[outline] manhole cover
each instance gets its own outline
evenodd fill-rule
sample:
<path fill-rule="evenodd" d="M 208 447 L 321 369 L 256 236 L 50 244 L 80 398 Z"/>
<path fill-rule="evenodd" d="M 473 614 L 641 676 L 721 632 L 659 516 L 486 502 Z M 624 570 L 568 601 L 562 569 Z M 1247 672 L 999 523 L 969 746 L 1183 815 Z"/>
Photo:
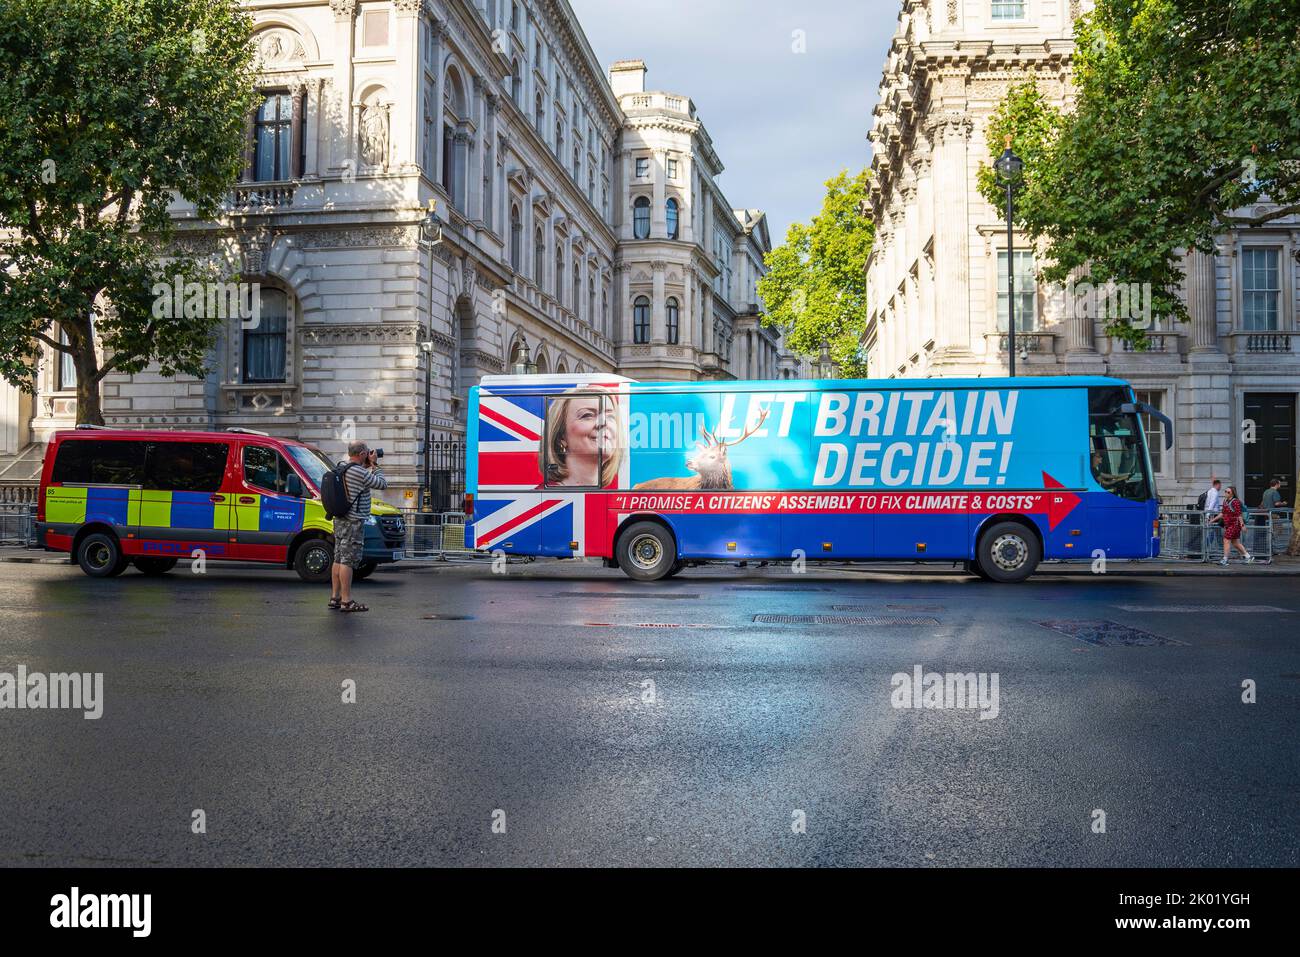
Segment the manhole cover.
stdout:
<path fill-rule="evenodd" d="M 839 615 L 806 615 L 758 614 L 753 617 L 754 623 L 789 624 L 865 625 L 935 625 L 939 623 L 937 618 L 923 616 L 883 616 L 875 615 L 861 616 Z"/>
<path fill-rule="evenodd" d="M 421 616 L 424 620 L 455 621 L 474 620 L 474 616 L 464 615 L 437 614 Z"/>
<path fill-rule="evenodd" d="M 611 598 L 616 599 L 665 600 L 699 599 L 700 595 L 696 593 L 656 593 L 649 590 L 641 592 L 598 592 L 568 591 L 555 593 L 550 597 L 581 598 L 590 599 L 594 598 L 601 599 Z"/>
<path fill-rule="evenodd" d="M 932 604 L 886 604 L 885 609 L 900 611 L 943 611 L 947 608 L 942 605 Z M 877 607 L 851 604 L 833 604 L 832 609 L 836 611 L 865 612 L 875 612 Z"/>
<path fill-rule="evenodd" d="M 830 588 L 821 587 L 783 586 L 737 586 L 732 591 L 751 592 L 796 592 L 800 593 L 809 592 L 823 592 L 830 591 Z"/>
<path fill-rule="evenodd" d="M 1186 643 L 1107 620 L 1051 620 L 1038 622 L 1042 626 L 1076 639 L 1102 647 L 1182 645 Z"/>

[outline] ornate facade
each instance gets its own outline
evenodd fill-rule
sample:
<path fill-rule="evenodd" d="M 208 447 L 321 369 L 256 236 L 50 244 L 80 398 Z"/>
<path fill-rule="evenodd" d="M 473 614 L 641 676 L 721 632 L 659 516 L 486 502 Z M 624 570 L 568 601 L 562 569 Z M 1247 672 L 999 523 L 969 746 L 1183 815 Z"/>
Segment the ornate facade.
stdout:
<path fill-rule="evenodd" d="M 873 376 L 998 376 L 1007 370 L 1007 269 L 1014 269 L 1018 374 L 1105 374 L 1123 378 L 1175 422 L 1175 446 L 1164 451 L 1156 422 L 1150 423 L 1154 468 L 1165 501 L 1184 503 L 1195 498 L 1214 474 L 1242 484 L 1252 507 L 1273 475 L 1284 479 L 1284 499 L 1294 503 L 1297 395 L 1300 391 L 1300 218 L 1291 217 L 1260 228 L 1224 233 L 1216 255 L 1187 256 L 1185 294 L 1192 321 L 1182 325 L 1156 324 L 1149 332 L 1151 350 L 1139 353 L 1105 335 L 1101 308 L 1076 308 L 1077 300 L 1041 287 L 1035 280 L 1034 252 L 1017 232 L 1014 261 L 1008 262 L 1004 211 L 990 206 L 975 188 L 978 166 L 991 160 L 986 134 L 990 114 L 1011 86 L 1032 77 L 1059 107 L 1070 109 L 1073 21 L 1091 5 L 1072 0 L 904 0 L 886 61 L 869 139 L 873 145 L 871 209 L 878 231 L 867 269 L 870 315 L 863 342 Z"/>
<path fill-rule="evenodd" d="M 245 171 L 219 222 L 200 222 L 187 202 L 173 205 L 180 249 L 225 258 L 261 290 L 257 327 L 236 316 L 223 320 L 205 379 L 110 375 L 102 387 L 109 425 L 257 429 L 314 443 L 334 455 L 353 435 L 383 448 L 389 481 L 408 506 L 421 477 L 426 361 L 431 383 L 430 432 L 450 448 L 464 433 L 466 391 L 480 376 L 510 370 L 527 357 L 539 372 L 621 371 L 643 378 L 749 374 L 776 364 L 733 359 L 736 330 L 759 309 L 751 286 L 731 297 L 716 284 L 721 268 L 702 243 L 685 255 L 669 248 L 633 262 L 620 251 L 631 240 L 631 182 L 621 169 L 637 130 L 565 0 L 325 0 L 290 4 L 245 0 L 253 16 L 263 105 L 249 121 Z M 722 167 L 693 114 L 677 117 L 700 131 L 680 140 L 683 214 L 729 238 L 729 269 L 759 270 L 768 235 L 761 212 L 734 217 L 711 179 Z M 32 403 L 15 392 L 0 402 L 3 481 L 29 481 L 48 433 L 73 424 L 76 400 L 55 358 L 48 356 Z M 630 325 L 642 269 L 651 287 L 680 290 L 681 340 L 668 344 L 662 295 L 653 353 L 643 354 Z M 432 200 L 442 223 L 439 243 L 422 238 L 421 223 Z"/>

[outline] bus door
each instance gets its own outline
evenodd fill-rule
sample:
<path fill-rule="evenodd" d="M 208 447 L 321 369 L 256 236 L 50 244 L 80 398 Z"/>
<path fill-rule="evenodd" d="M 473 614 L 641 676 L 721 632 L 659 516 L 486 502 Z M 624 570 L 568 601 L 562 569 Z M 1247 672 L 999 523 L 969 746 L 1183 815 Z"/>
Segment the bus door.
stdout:
<path fill-rule="evenodd" d="M 1128 558 L 1149 557 L 1152 503 L 1155 494 L 1149 477 L 1140 420 L 1134 412 L 1123 410 L 1123 404 L 1129 401 L 1122 388 L 1090 388 L 1089 441 L 1088 461 L 1092 482 L 1101 489 L 1088 492 L 1088 519 L 1080 549 L 1090 555 L 1097 549 L 1104 550 L 1108 557 Z"/>
<path fill-rule="evenodd" d="M 281 453 L 270 445 L 246 443 L 242 446 L 238 482 L 231 497 L 236 529 L 238 558 L 280 562 L 286 559 L 288 546 L 303 526 L 305 503 L 299 492 L 304 492 L 302 480 Z"/>

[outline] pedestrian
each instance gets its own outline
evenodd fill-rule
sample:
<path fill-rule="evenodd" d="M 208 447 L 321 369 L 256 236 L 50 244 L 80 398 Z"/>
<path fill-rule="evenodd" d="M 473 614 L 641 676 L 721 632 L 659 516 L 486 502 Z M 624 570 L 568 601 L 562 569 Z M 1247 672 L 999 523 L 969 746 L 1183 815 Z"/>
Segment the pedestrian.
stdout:
<path fill-rule="evenodd" d="M 1236 547 L 1244 557 L 1247 564 L 1253 563 L 1254 558 L 1247 550 L 1241 540 L 1243 528 L 1243 507 L 1241 501 L 1236 497 L 1234 487 L 1228 486 L 1223 492 L 1223 497 L 1217 517 L 1223 524 L 1223 556 L 1219 564 L 1227 567 L 1232 547 Z"/>
<path fill-rule="evenodd" d="M 1283 507 L 1282 499 L 1280 490 L 1281 482 L 1277 477 L 1270 480 L 1269 485 L 1263 494 L 1261 502 L 1261 509 L 1266 512 Z"/>
<path fill-rule="evenodd" d="M 383 489 L 387 487 L 386 479 L 378 466 L 378 459 L 383 450 L 372 450 L 363 441 L 352 441 L 348 447 L 349 460 L 343 474 L 343 483 L 351 506 L 347 516 L 334 518 L 334 561 L 332 567 L 332 594 L 328 608 L 349 612 L 364 612 L 369 610 L 367 606 L 351 599 L 351 588 L 354 569 L 362 565 L 365 523 L 371 512 L 370 489 Z"/>
<path fill-rule="evenodd" d="M 1221 496 L 1221 480 L 1213 476 L 1209 488 L 1200 495 L 1197 504 L 1198 509 L 1202 513 L 1201 520 L 1203 524 L 1203 561 L 1209 561 L 1212 547 L 1212 532 L 1211 527 L 1218 519 Z"/>

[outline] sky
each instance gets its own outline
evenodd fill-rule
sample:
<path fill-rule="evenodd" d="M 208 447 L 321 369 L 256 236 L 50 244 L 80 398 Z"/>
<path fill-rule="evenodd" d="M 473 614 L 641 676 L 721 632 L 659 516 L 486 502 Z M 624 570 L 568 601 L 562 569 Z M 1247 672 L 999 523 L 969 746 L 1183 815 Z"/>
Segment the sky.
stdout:
<path fill-rule="evenodd" d="M 765 209 L 774 246 L 781 243 L 791 222 L 809 220 L 821 208 L 825 182 L 843 169 L 857 171 L 870 164 L 870 145 L 866 138 L 887 49 L 897 23 L 900 0 L 569 0 L 599 61 L 606 70 L 617 59 L 641 59 L 647 62 L 646 87 L 690 96 L 725 168 L 718 182 L 733 207 Z"/>

